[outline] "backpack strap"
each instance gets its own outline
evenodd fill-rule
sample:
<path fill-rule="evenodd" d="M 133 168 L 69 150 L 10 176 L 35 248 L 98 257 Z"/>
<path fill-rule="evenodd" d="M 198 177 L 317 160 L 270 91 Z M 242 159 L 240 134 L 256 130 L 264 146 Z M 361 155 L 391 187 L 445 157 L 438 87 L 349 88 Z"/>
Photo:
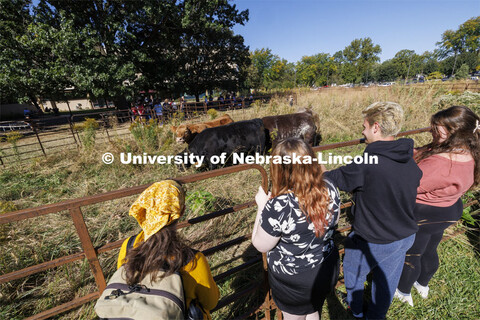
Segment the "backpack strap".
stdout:
<path fill-rule="evenodd" d="M 204 318 L 204 310 L 202 306 L 200 304 L 197 299 L 195 299 L 191 300 L 190 305 L 187 309 L 186 303 L 186 299 L 185 288 L 183 288 L 184 299 L 186 314 L 184 314 L 185 316 L 185 320 L 203 320 Z M 200 251 L 192 248 L 192 252 L 193 251 L 195 255 Z M 180 272 L 175 272 L 177 273 L 181 276 Z M 183 283 L 183 277 L 182 279 L 182 285 Z"/>
<path fill-rule="evenodd" d="M 129 249 L 131 249 L 133 246 L 135 241 L 138 234 L 130 237 L 129 237 L 126 247 L 126 253 L 128 253 Z"/>

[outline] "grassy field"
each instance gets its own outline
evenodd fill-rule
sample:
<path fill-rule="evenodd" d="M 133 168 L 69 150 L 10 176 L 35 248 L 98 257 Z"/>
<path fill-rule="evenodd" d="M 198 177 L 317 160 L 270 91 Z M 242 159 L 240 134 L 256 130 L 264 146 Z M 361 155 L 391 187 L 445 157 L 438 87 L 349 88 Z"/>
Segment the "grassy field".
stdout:
<path fill-rule="evenodd" d="M 196 173 L 193 169 L 183 173 L 173 165 L 122 165 L 118 160 L 110 165 L 102 164 L 101 157 L 104 152 L 110 152 L 118 159 L 119 152 L 126 152 L 171 155 L 182 151 L 184 146 L 175 144 L 168 126 L 150 124 L 131 126 L 129 135 L 111 135 L 109 143 L 96 143 L 80 149 L 60 150 L 46 157 L 12 164 L 0 170 L 0 213 L 43 205 L 128 187 L 155 182 L 161 179 Z M 430 115 L 442 108 L 455 104 L 463 104 L 475 109 L 480 107 L 480 94 L 449 92 L 433 86 L 413 87 L 394 86 L 361 90 L 325 90 L 317 92 L 299 91 L 297 105 L 291 108 L 286 98 L 277 98 L 266 104 L 257 104 L 252 108 L 228 112 L 235 121 L 295 112 L 299 108 L 311 107 L 319 116 L 319 126 L 323 144 L 360 138 L 362 125 L 361 110 L 372 102 L 385 100 L 399 102 L 405 109 L 404 131 L 428 126 Z M 394 302 L 387 316 L 392 319 L 480 319 L 479 298 L 480 272 L 478 230 L 471 230 L 467 234 L 442 243 L 440 247 L 441 267 L 431 284 L 432 296 L 424 302 L 415 294 L 415 308 Z M 81 251 L 81 246 L 67 211 L 0 226 L 0 268 L 3 274 L 66 255 Z M 0 319 L 20 319 L 94 291 L 95 285 L 87 261 L 80 261 L 0 286 Z M 187 219 L 216 210 L 252 200 L 261 180 L 259 174 L 252 172 L 234 174 L 187 185 Z M 138 233 L 139 228 L 134 220 L 128 217 L 128 210 L 134 196 L 81 208 L 95 247 Z M 195 249 L 202 250 L 219 243 L 251 232 L 255 213 L 255 207 L 205 223 L 181 230 Z M 208 257 L 214 276 L 251 259 L 257 254 L 248 241 Z M 234 277 L 227 278 L 219 283 L 223 296 L 247 287 L 251 281 L 261 278 L 261 267 L 257 265 Z M 231 319 L 262 301 L 261 295 L 252 295 L 213 314 L 215 319 Z M 322 317 L 326 319 L 349 319 L 338 296 L 332 295 L 326 303 Z M 94 319 L 95 315 L 91 303 L 56 318 L 62 319 Z M 118 250 L 100 255 L 102 268 L 107 275 L 114 271 Z M 335 150 L 335 154 L 359 154 L 365 146 L 357 146 Z M 428 134 L 413 136 L 417 146 L 429 141 Z"/>

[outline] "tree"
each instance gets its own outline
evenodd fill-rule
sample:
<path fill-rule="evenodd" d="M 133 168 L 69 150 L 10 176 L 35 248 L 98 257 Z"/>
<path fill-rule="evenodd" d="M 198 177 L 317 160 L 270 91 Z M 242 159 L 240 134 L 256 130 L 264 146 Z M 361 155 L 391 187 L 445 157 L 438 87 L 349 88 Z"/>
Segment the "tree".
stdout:
<path fill-rule="evenodd" d="M 455 56 L 458 54 L 469 52 L 475 53 L 477 56 L 480 55 L 480 16 L 467 20 L 466 22 L 459 26 L 458 30 L 448 30 L 443 33 L 441 39 L 442 40 L 436 44 L 440 47 L 441 58 L 445 58 L 449 56 Z"/>
<path fill-rule="evenodd" d="M 479 63 L 479 58 L 476 53 L 472 52 L 465 52 L 455 56 L 451 56 L 446 58 L 440 62 L 440 71 L 445 74 L 450 75 L 455 74 L 459 67 L 464 64 L 468 65 L 469 70 L 474 70 Z"/>
<path fill-rule="evenodd" d="M 206 89 L 211 90 L 217 88 L 231 90 L 235 90 L 245 82 L 249 55 L 248 48 L 243 44 L 244 38 L 234 34 L 231 28 L 236 24 L 244 24 L 248 19 L 248 10 L 239 12 L 234 5 L 229 4 L 227 0 L 210 1 L 204 0 L 186 0 L 179 4 L 183 34 L 180 40 L 182 48 L 180 55 L 180 65 L 175 82 L 184 86 L 184 90 L 195 94 L 198 102 L 200 93 Z"/>
<path fill-rule="evenodd" d="M 395 63 L 392 59 L 385 61 L 381 64 L 377 66 L 376 71 L 376 80 L 379 81 L 394 81 L 398 76 L 398 72 L 397 67 Z"/>
<path fill-rule="evenodd" d="M 468 20 L 459 27 L 458 33 L 463 45 L 463 49 L 468 52 L 472 52 L 477 54 L 477 56 L 480 55 L 480 16 L 476 17 Z"/>
<path fill-rule="evenodd" d="M 60 19 L 52 26 L 45 23 L 41 20 L 37 20 L 35 15 L 30 15 L 30 1 L 2 1 L 2 17 L 1 21 L 2 49 L 0 54 L 1 68 L 0 85 L 2 93 L 2 101 L 6 101 L 3 95 L 6 91 L 10 97 L 6 100 L 23 102 L 30 101 L 41 112 L 38 102 L 40 97 L 59 98 L 65 96 L 65 89 L 73 84 L 70 75 L 76 74 L 71 64 L 67 62 L 73 54 L 69 45 L 73 39 L 77 38 L 79 33 L 72 28 L 71 21 Z M 62 59 L 62 56 L 69 59 Z"/>
<path fill-rule="evenodd" d="M 24 102 L 29 100 L 41 111 L 37 103 L 36 94 L 42 90 L 33 79 L 31 70 L 45 61 L 37 60 L 38 53 L 22 43 L 22 39 L 27 35 L 32 19 L 29 13 L 31 2 L 28 0 L 0 0 L 0 96 L 2 103 Z"/>
<path fill-rule="evenodd" d="M 293 88 L 295 80 L 295 65 L 292 63 L 288 63 L 288 60 L 278 58 L 278 56 L 275 56 L 276 59 L 271 67 L 266 73 L 266 82 L 265 84 L 267 89 L 280 88 Z"/>
<path fill-rule="evenodd" d="M 462 48 L 461 39 L 460 41 L 459 34 L 452 30 L 446 30 L 442 35 L 442 39 L 439 43 L 438 41 L 437 44 L 440 48 L 440 56 L 441 58 L 445 58 L 451 55 L 455 55 L 461 52 Z"/>
<path fill-rule="evenodd" d="M 323 86 L 332 83 L 332 75 L 336 70 L 337 67 L 334 62 L 335 58 L 328 55 L 330 54 L 321 53 L 311 56 L 306 56 L 302 57 L 301 61 L 297 65 L 297 78 L 298 82 L 304 85 L 309 86 Z"/>
<path fill-rule="evenodd" d="M 424 74 L 430 74 L 436 71 L 438 71 L 440 66 L 438 60 L 438 51 L 436 52 L 432 52 L 426 51 L 420 56 L 422 68 L 421 73 Z"/>
<path fill-rule="evenodd" d="M 416 54 L 414 50 L 409 50 L 405 49 L 398 52 L 396 54 L 392 61 L 395 65 L 397 76 L 406 79 L 420 73 L 421 57 Z"/>
<path fill-rule="evenodd" d="M 137 2 L 129 2 L 124 0 L 104 1 L 87 0 L 79 2 L 68 2 L 60 0 L 41 0 L 35 11 L 35 19 L 37 23 L 57 33 L 56 38 L 58 40 L 53 39 L 52 46 L 56 48 L 57 62 L 61 62 L 74 71 L 68 73 L 72 84 L 77 92 L 84 92 L 92 97 L 118 99 L 126 95 L 131 95 L 141 88 L 142 81 L 135 83 L 137 75 L 141 73 L 139 57 L 146 58 L 131 48 L 138 48 L 139 41 L 135 42 L 131 39 L 138 40 L 135 33 L 135 21 L 132 17 L 133 14 L 139 20 L 142 15 L 143 3 Z M 125 86 L 126 82 L 133 86 Z"/>
<path fill-rule="evenodd" d="M 251 64 L 249 68 L 248 77 L 248 83 L 251 88 L 258 89 L 262 88 L 266 89 L 268 86 L 269 74 L 274 65 L 280 60 L 278 56 L 274 55 L 270 48 L 264 48 L 260 49 L 255 49 L 255 51 L 250 53 L 250 58 Z"/>
<path fill-rule="evenodd" d="M 468 78 L 469 74 L 469 66 L 466 64 L 462 64 L 461 66 L 456 73 L 455 76 L 456 79 L 464 79 Z"/>
<path fill-rule="evenodd" d="M 344 59 L 342 51 L 338 51 L 332 56 L 333 60 L 333 63 L 335 67 L 334 70 L 335 70 L 332 74 L 332 78 L 333 82 L 340 84 L 341 84 L 345 83 L 345 79 L 342 77 L 345 59 Z"/>
<path fill-rule="evenodd" d="M 292 88 L 295 86 L 296 69 L 294 63 L 289 63 L 286 59 L 282 59 L 277 55 L 273 54 L 271 50 L 267 48 L 260 49 L 257 49 L 249 54 L 251 63 L 248 68 L 248 74 L 245 87 L 257 89 Z"/>
<path fill-rule="evenodd" d="M 368 73 L 372 68 L 374 64 L 380 60 L 378 56 L 382 51 L 380 45 L 374 45 L 371 38 L 354 39 L 349 46 L 348 46 L 342 51 L 343 61 L 345 65 L 342 70 L 342 77 L 347 82 L 359 82 L 363 81 L 367 83 Z"/>
<path fill-rule="evenodd" d="M 166 94 L 180 93 L 191 91 L 197 95 L 206 89 L 223 88 L 234 90 L 244 81 L 248 62 L 248 48 L 244 45 L 242 36 L 234 35 L 231 29 L 237 23 L 244 23 L 248 18 L 248 10 L 240 12 L 225 0 L 212 1 L 200 0 L 147 0 L 141 1 L 119 0 L 89 0 L 68 2 L 61 0 L 40 0 L 33 9 L 28 0 L 0 0 L 2 6 L 0 28 L 4 49 L 0 55 L 2 73 L 0 80 L 2 95 L 21 98 L 28 94 L 34 104 L 37 97 L 55 98 L 64 96 L 65 87 L 74 86 L 77 93 L 87 94 L 91 97 L 120 99 L 125 96 L 133 96 L 141 90 L 153 89 Z M 13 83 L 16 90 L 2 90 Z"/>
<path fill-rule="evenodd" d="M 180 64 L 175 82 L 183 87 L 183 91 L 192 92 L 199 100 L 199 94 L 207 89 L 211 91 L 216 88 L 227 90 L 235 90 L 245 81 L 246 75 L 246 67 L 248 64 L 248 48 L 244 47 L 242 36 L 236 36 L 229 30 L 223 30 L 220 32 L 214 32 L 211 36 L 195 35 L 184 43 L 191 43 L 183 53 L 183 63 Z"/>

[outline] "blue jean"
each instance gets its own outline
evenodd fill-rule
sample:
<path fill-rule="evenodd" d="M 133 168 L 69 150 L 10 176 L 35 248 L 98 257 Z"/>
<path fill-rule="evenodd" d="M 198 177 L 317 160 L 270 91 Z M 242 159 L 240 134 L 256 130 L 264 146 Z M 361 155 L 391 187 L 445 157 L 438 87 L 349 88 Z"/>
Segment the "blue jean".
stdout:
<path fill-rule="evenodd" d="M 392 300 L 400 278 L 407 250 L 412 246 L 415 238 L 415 234 L 400 240 L 385 244 L 379 244 L 371 243 L 356 235 L 352 231 L 345 242 L 345 254 L 343 263 L 344 269 L 344 277 L 347 294 L 347 302 L 352 312 L 355 317 L 363 317 L 363 301 L 364 283 L 368 274 L 372 271 L 372 300 L 367 309 L 366 319 L 384 319 Z"/>

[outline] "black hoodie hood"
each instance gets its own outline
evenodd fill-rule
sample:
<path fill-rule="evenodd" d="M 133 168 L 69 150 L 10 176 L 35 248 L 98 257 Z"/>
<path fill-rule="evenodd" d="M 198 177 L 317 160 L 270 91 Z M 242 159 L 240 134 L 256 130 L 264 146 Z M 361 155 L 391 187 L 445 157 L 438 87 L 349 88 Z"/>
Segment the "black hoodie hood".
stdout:
<path fill-rule="evenodd" d="M 397 162 L 404 163 L 410 161 L 413 157 L 413 147 L 414 143 L 412 139 L 403 138 L 394 141 L 397 143 L 392 143 L 392 141 L 378 141 L 368 144 L 364 151 L 370 155 L 376 155 L 383 156 Z"/>

